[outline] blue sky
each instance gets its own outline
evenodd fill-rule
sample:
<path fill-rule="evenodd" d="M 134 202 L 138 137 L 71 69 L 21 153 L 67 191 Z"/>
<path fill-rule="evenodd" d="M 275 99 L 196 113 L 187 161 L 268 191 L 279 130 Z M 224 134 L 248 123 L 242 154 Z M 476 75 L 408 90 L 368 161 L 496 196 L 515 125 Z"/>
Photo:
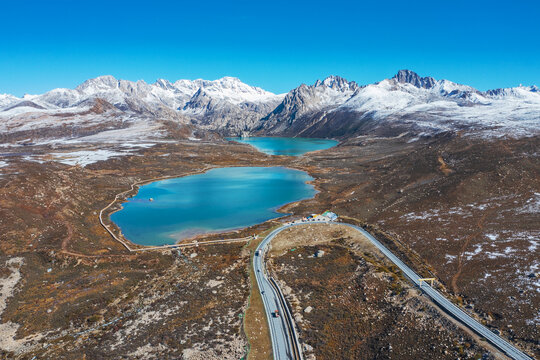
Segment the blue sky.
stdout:
<path fill-rule="evenodd" d="M 374 82 L 394 75 L 399 69 L 408 68 L 424 75 L 447 79 L 485 89 L 510 86 L 540 84 L 540 1 L 470 1 L 455 0 L 451 2 L 427 1 L 247 1 L 113 1 L 4 1 L 0 10 L 0 93 L 40 93 L 58 87 L 74 87 L 86 79 L 107 74 L 123 79 L 153 82 L 160 77 L 171 80 L 197 78 L 214 79 L 224 76 L 234 76 L 249 84 L 259 86 L 274 92 L 285 92 L 303 83 L 313 83 L 316 79 L 335 74 L 362 84 Z"/>

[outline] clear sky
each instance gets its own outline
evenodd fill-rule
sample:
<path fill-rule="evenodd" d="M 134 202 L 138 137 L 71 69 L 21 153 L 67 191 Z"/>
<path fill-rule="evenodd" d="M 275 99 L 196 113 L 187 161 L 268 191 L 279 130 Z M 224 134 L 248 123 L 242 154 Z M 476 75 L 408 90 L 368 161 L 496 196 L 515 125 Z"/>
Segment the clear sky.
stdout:
<path fill-rule="evenodd" d="M 540 1 L 457 0 L 451 1 L 424 0 L 402 1 L 317 1 L 276 1 L 192 0 L 188 1 L 138 0 L 125 1 L 27 0 L 2 2 L 0 9 L 0 93 L 11 93 L 19 96 L 25 93 L 40 93 L 58 87 L 74 87 L 86 79 L 107 74 L 123 79 L 153 82 L 160 77 L 170 80 L 199 78 L 214 79 L 224 76 L 234 76 L 249 84 L 259 86 L 274 92 L 285 92 L 303 83 L 309 84 L 328 75 L 339 75 L 362 84 L 374 82 L 393 76 L 399 69 L 408 68 L 424 76 L 429 75 L 471 85 L 480 89 L 536 84 L 540 85 Z"/>

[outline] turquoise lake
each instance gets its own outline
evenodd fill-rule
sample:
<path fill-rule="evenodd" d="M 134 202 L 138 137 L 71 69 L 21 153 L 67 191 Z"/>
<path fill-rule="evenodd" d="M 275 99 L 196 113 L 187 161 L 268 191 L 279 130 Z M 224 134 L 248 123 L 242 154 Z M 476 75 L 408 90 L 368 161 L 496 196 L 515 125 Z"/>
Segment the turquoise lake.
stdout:
<path fill-rule="evenodd" d="M 123 204 L 123 209 L 111 215 L 111 220 L 119 226 L 125 237 L 134 243 L 144 245 L 157 245 L 172 244 L 181 239 L 204 233 L 221 232 L 251 226 L 286 214 L 275 211 L 285 204 L 314 197 L 317 192 L 313 185 L 305 183 L 314 179 L 302 171 L 281 167 L 233 167 L 212 169 L 205 173 L 178 178 L 158 181 L 141 186 L 136 195 Z"/>
<path fill-rule="evenodd" d="M 339 142 L 335 140 L 328 139 L 306 138 L 269 137 L 248 137 L 244 138 L 238 137 L 232 137 L 226 139 L 248 144 L 253 146 L 260 151 L 270 155 L 277 155 L 300 156 L 308 152 L 327 149 L 337 145 Z"/>

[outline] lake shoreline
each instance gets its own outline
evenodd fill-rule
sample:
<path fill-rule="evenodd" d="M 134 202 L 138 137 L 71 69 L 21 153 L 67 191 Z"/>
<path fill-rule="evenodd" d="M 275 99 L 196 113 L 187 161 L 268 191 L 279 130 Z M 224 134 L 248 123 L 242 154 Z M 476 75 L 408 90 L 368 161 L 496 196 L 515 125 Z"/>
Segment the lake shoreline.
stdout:
<path fill-rule="evenodd" d="M 212 235 L 220 234 L 226 235 L 257 225 L 262 224 L 268 221 L 273 221 L 292 215 L 284 210 L 292 206 L 296 203 L 313 198 L 320 193 L 320 189 L 316 186 L 314 178 L 304 169 L 295 166 L 289 167 L 286 166 L 260 165 L 255 167 L 249 166 L 242 166 L 210 167 L 185 174 L 148 179 L 135 182 L 129 190 L 119 193 L 115 199 L 105 210 L 113 205 L 116 201 L 120 201 L 120 206 L 109 213 L 107 217 L 110 223 L 116 230 L 119 235 L 120 240 L 105 226 L 108 232 L 117 240 L 127 247 L 126 244 L 133 248 L 155 247 L 158 244 L 139 243 L 132 240 L 129 235 L 124 235 L 121 225 L 115 222 L 110 216 L 125 208 L 122 204 L 127 203 L 128 199 L 136 197 L 139 193 L 142 186 L 147 185 L 166 180 L 182 179 L 189 176 L 202 175 L 207 173 L 212 170 L 227 169 L 239 169 L 243 168 L 250 169 L 267 169 L 274 168 L 282 170 L 301 172 L 309 178 L 301 183 L 311 188 L 303 188 L 302 191 L 314 191 L 308 196 L 303 196 L 299 200 L 286 201 L 265 209 L 266 214 L 270 211 L 275 213 L 276 216 L 270 217 L 262 221 L 257 220 L 238 226 L 228 228 L 204 231 L 204 228 L 181 230 L 178 233 L 189 232 L 188 236 L 168 236 L 176 241 L 173 243 L 167 242 L 159 245 L 171 245 Z M 285 176 L 291 176 L 294 175 L 290 173 Z"/>
<path fill-rule="evenodd" d="M 339 141 L 334 139 L 316 138 L 309 138 L 297 137 L 293 138 L 283 137 L 255 137 L 226 137 L 225 139 L 236 143 L 249 145 L 258 151 L 269 156 L 282 156 L 299 157 L 309 153 L 325 150 L 333 147 L 339 145 Z"/>

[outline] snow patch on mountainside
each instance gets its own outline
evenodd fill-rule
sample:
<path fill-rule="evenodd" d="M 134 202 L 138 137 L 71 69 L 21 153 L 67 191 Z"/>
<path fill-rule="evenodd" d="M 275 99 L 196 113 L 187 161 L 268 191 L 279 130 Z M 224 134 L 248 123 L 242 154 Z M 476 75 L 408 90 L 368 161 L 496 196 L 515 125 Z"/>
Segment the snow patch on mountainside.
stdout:
<path fill-rule="evenodd" d="M 85 150 L 63 153 L 51 153 L 55 161 L 68 165 L 75 166 L 80 166 L 84 167 L 90 164 L 100 161 L 108 160 L 110 158 L 114 157 L 130 155 L 130 151 L 123 151 L 123 152 L 107 150 L 98 149 L 96 150 Z"/>
<path fill-rule="evenodd" d="M 21 101 L 23 99 L 21 99 L 9 94 L 0 94 L 0 109 L 6 108 L 11 106 Z"/>

